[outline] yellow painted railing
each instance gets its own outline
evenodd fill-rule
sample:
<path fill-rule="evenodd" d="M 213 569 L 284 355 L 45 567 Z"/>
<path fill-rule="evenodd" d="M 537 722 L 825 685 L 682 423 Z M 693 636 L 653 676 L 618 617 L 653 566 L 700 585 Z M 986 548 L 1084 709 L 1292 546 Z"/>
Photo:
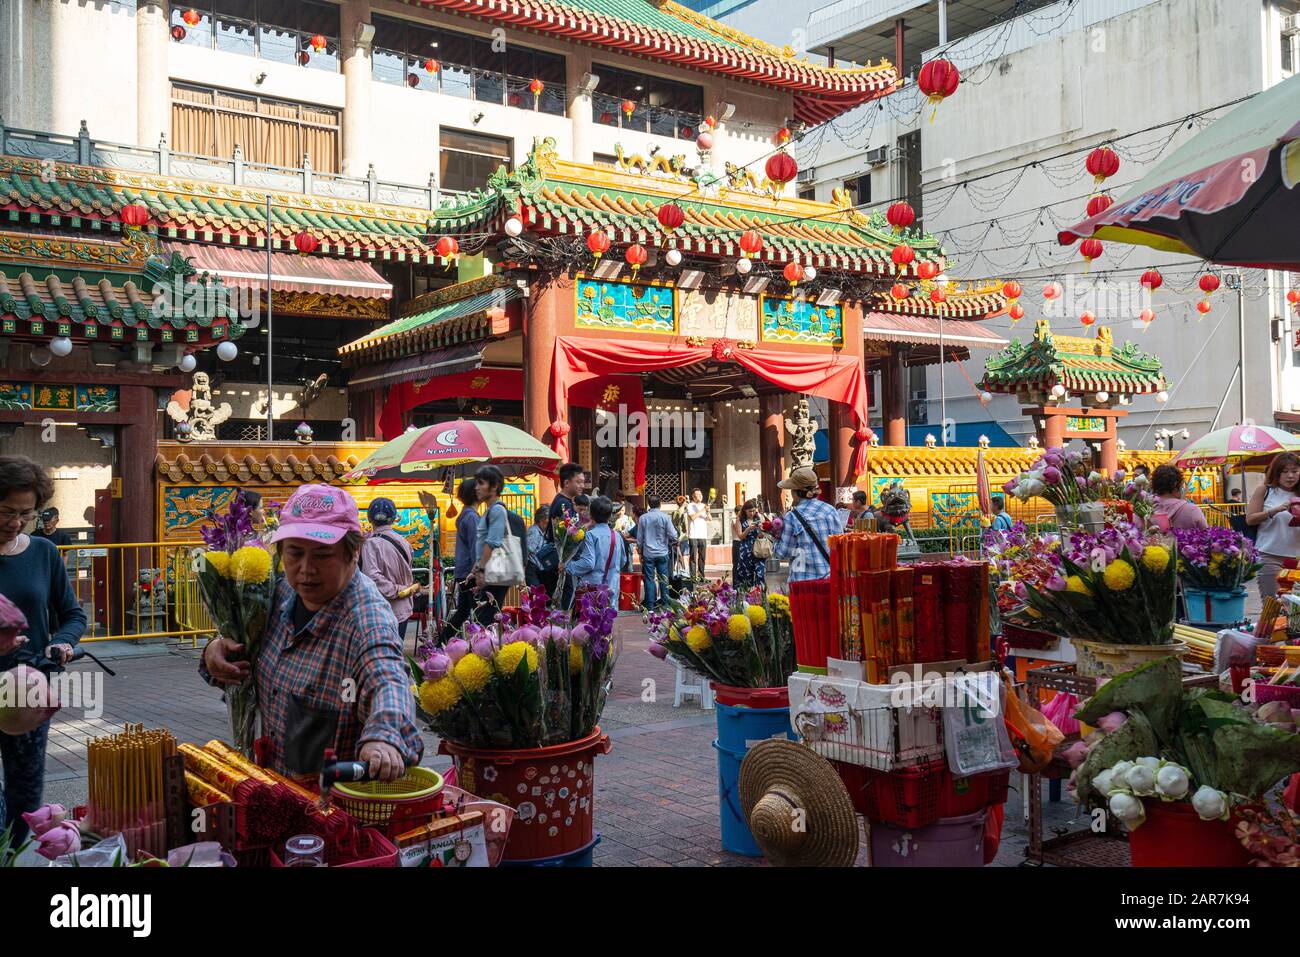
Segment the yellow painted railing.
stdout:
<path fill-rule="evenodd" d="M 58 548 L 68 569 L 75 596 L 88 616 L 88 627 L 82 642 L 124 639 L 180 639 L 194 642 L 213 633 L 213 625 L 203 606 L 192 567 L 194 548 L 202 546 L 199 541 L 63 546 Z"/>

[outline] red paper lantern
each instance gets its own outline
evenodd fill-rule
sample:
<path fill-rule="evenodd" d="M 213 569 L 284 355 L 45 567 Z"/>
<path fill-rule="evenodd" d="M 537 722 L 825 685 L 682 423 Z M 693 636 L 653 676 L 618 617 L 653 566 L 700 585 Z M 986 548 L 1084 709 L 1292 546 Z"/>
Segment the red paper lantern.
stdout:
<path fill-rule="evenodd" d="M 891 253 L 891 258 L 896 267 L 902 270 L 915 259 L 915 252 L 907 243 L 900 243 L 894 247 Z"/>
<path fill-rule="evenodd" d="M 150 217 L 150 213 L 147 207 L 138 203 L 133 203 L 123 207 L 118 214 L 124 224 L 133 228 L 138 228 L 147 223 Z"/>
<path fill-rule="evenodd" d="M 938 264 L 930 260 L 924 260 L 917 265 L 916 271 L 919 278 L 926 281 L 933 279 L 939 274 L 939 268 Z"/>
<path fill-rule="evenodd" d="M 694 129 L 688 126 L 679 127 L 679 138 L 690 139 L 694 134 Z"/>
<path fill-rule="evenodd" d="M 319 245 L 319 240 L 310 232 L 302 231 L 293 236 L 293 242 L 295 247 L 301 255 L 309 255 L 317 249 Z"/>
<path fill-rule="evenodd" d="M 535 97 L 539 96 L 544 89 L 544 83 L 539 79 L 533 79 L 529 85 L 529 90 Z"/>
<path fill-rule="evenodd" d="M 1145 287 L 1151 292 L 1157 290 L 1163 283 L 1163 278 L 1159 271 L 1155 269 L 1148 269 L 1142 275 L 1140 279 L 1140 284 Z"/>
<path fill-rule="evenodd" d="M 886 218 L 895 233 L 901 232 L 915 221 L 915 213 L 910 204 L 905 201 L 900 201 L 892 204 L 888 207 Z"/>
<path fill-rule="evenodd" d="M 409 87 L 414 88 L 418 87 L 420 81 L 417 75 L 413 73 L 407 74 L 407 83 Z"/>
<path fill-rule="evenodd" d="M 712 130 L 716 129 L 717 123 L 716 118 L 711 115 L 705 117 L 704 124 L 708 129 Z"/>
<path fill-rule="evenodd" d="M 635 279 L 639 269 L 648 260 L 648 254 L 646 249 L 639 244 L 633 244 L 626 249 L 625 256 L 625 260 L 632 268 L 632 274 Z"/>
<path fill-rule="evenodd" d="M 791 261 L 784 266 L 783 275 L 792 287 L 796 286 L 803 277 L 804 273 L 803 267 L 797 261 Z"/>
<path fill-rule="evenodd" d="M 1011 305 L 1008 311 L 1013 322 L 1018 321 L 1024 317 L 1025 311 L 1023 307 L 1017 303 Z"/>
<path fill-rule="evenodd" d="M 459 244 L 456 238 L 449 236 L 442 236 L 435 246 L 435 253 L 442 259 L 445 266 L 450 264 L 451 260 L 457 258 L 459 254 Z"/>
<path fill-rule="evenodd" d="M 600 118 L 600 122 L 608 125 L 612 125 L 614 121 L 614 118 L 611 112 L 606 111 L 601 113 Z"/>
<path fill-rule="evenodd" d="M 930 299 L 932 303 L 940 304 L 946 301 L 946 292 L 944 288 L 940 287 L 936 287 L 930 291 Z M 901 284 L 896 284 L 894 288 L 896 290 L 901 288 L 906 294 L 906 287 Z M 904 298 L 896 295 L 895 298 Z"/>
<path fill-rule="evenodd" d="M 1300 301 L 1300 290 L 1292 289 L 1286 295 L 1287 300 L 1290 304 L 1294 305 Z"/>
<path fill-rule="evenodd" d="M 1089 238 L 1084 240 L 1080 245 L 1080 252 L 1082 256 L 1089 264 L 1103 254 L 1104 248 L 1102 242 L 1094 238 Z"/>
<path fill-rule="evenodd" d="M 1096 322 L 1096 315 L 1090 311 L 1086 311 L 1081 314 L 1080 319 L 1081 323 L 1085 326 L 1090 326 Z"/>
<path fill-rule="evenodd" d="M 185 24 L 191 27 L 198 25 L 201 21 L 201 16 L 197 10 L 190 8 L 185 10 L 181 17 Z"/>
<path fill-rule="evenodd" d="M 570 433 L 570 426 L 565 420 L 557 419 L 550 424 L 550 432 L 557 437 L 561 438 Z"/>
<path fill-rule="evenodd" d="M 670 233 L 683 225 L 685 218 L 683 210 L 674 203 L 668 203 L 661 206 L 657 212 L 657 220 L 666 232 Z"/>
<path fill-rule="evenodd" d="M 1197 310 L 1203 315 L 1207 314 L 1211 311 L 1212 307 L 1211 303 L 1207 300 L 1201 300 L 1196 305 Z"/>
<path fill-rule="evenodd" d="M 765 164 L 765 171 L 768 179 L 784 188 L 785 184 L 795 179 L 798 173 L 798 164 L 794 158 L 784 151 L 780 151 L 769 157 Z"/>
<path fill-rule="evenodd" d="M 782 127 L 776 132 L 775 141 L 778 146 L 782 146 L 789 142 L 791 138 L 791 134 L 788 128 Z"/>
<path fill-rule="evenodd" d="M 609 235 L 605 232 L 600 230 L 590 232 L 586 240 L 586 243 L 589 250 L 597 260 L 609 249 L 611 242 Z"/>
<path fill-rule="evenodd" d="M 309 42 L 311 47 L 319 54 L 325 51 L 328 44 L 327 40 L 323 35 L 317 34 L 311 37 Z"/>
<path fill-rule="evenodd" d="M 702 152 L 708 152 L 713 148 L 714 142 L 712 134 L 707 131 L 701 131 L 696 139 L 696 145 L 698 150 Z"/>
<path fill-rule="evenodd" d="M 1207 297 L 1217 290 L 1220 285 L 1220 281 L 1218 277 L 1211 273 L 1206 273 L 1200 277 L 1198 285 Z"/>
<path fill-rule="evenodd" d="M 1002 290 L 1006 298 L 1011 301 L 1017 300 L 1023 294 L 1023 288 L 1019 282 L 1013 280 L 1005 283 Z"/>
<path fill-rule="evenodd" d="M 739 239 L 739 245 L 741 249 L 745 254 L 747 258 L 753 258 L 763 247 L 763 240 L 760 234 L 754 230 L 746 230 L 741 235 Z"/>
<path fill-rule="evenodd" d="M 943 58 L 936 58 L 924 64 L 918 74 L 917 85 L 933 107 L 931 118 L 933 123 L 939 105 L 956 91 L 960 82 L 960 73 L 952 63 Z"/>
<path fill-rule="evenodd" d="M 1091 218 L 1100 214 L 1113 205 L 1114 201 L 1110 195 L 1106 194 L 1100 194 L 1089 200 L 1086 209 L 1087 218 Z"/>
<path fill-rule="evenodd" d="M 1141 311 L 1138 318 L 1143 322 L 1144 328 L 1152 322 L 1156 317 L 1155 311 L 1149 308 L 1146 308 Z"/>
<path fill-rule="evenodd" d="M 627 98 L 621 104 L 621 109 L 629 121 L 636 108 L 636 103 Z"/>
<path fill-rule="evenodd" d="M 1042 293 L 1044 299 L 1051 300 L 1056 298 L 1063 294 L 1063 290 L 1059 282 L 1051 281 L 1044 285 Z"/>
<path fill-rule="evenodd" d="M 900 301 L 906 299 L 910 296 L 911 292 L 908 286 L 902 283 L 896 283 L 891 286 L 890 294 L 895 300 Z"/>
<path fill-rule="evenodd" d="M 1095 149 L 1088 155 L 1085 164 L 1087 170 L 1094 178 L 1095 185 L 1099 186 L 1103 181 L 1116 173 L 1120 164 L 1120 159 L 1117 153 L 1107 145 Z"/>
<path fill-rule="evenodd" d="M 440 64 L 438 60 L 430 58 L 425 60 L 423 64 L 423 67 L 428 74 L 436 74 L 440 69 Z"/>
<path fill-rule="evenodd" d="M 173 40 L 177 42 L 183 41 L 187 35 L 186 29 L 182 26 L 178 24 L 171 27 L 170 34 Z"/>
<path fill-rule="evenodd" d="M 310 61 L 310 53 L 305 50 L 299 52 L 298 57 L 298 62 L 302 65 L 306 66 Z M 408 82 L 413 78 L 408 77 Z"/>

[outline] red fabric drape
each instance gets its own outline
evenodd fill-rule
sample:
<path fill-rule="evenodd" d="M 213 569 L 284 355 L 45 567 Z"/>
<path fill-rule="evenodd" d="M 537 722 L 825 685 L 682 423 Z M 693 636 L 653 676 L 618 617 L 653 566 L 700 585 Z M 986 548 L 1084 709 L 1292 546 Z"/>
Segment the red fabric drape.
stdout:
<path fill-rule="evenodd" d="M 435 376 L 423 382 L 398 384 L 389 388 L 379 422 L 383 440 L 388 441 L 400 435 L 403 430 L 403 417 L 406 412 L 427 402 L 462 396 L 501 400 L 518 400 L 523 396 L 523 370 L 491 368 L 444 376 Z"/>
<path fill-rule="evenodd" d="M 571 387 L 569 395 L 570 404 L 585 408 L 603 409 L 617 415 L 619 405 L 625 406 L 629 418 L 633 413 L 647 414 L 640 376 L 607 375 L 589 378 L 577 383 Z M 637 445 L 634 472 L 634 483 L 639 491 L 644 489 L 647 458 L 646 429 L 641 429 L 643 442 Z"/>
<path fill-rule="evenodd" d="M 553 416 L 557 419 L 567 419 L 571 391 L 577 383 L 595 377 L 620 373 L 635 374 L 690 365 L 712 358 L 712 349 L 682 346 L 672 342 L 660 343 L 633 341 L 605 343 L 574 337 L 561 336 L 556 339 L 552 379 Z M 757 375 L 789 392 L 814 395 L 852 407 L 859 428 L 866 427 L 868 419 L 868 393 L 861 363 L 854 356 L 776 352 L 756 350 L 733 350 L 730 358 Z M 867 443 L 859 443 L 855 456 L 854 472 L 860 475 L 866 471 Z M 569 455 L 567 436 L 552 436 L 552 446 L 563 458 Z"/>

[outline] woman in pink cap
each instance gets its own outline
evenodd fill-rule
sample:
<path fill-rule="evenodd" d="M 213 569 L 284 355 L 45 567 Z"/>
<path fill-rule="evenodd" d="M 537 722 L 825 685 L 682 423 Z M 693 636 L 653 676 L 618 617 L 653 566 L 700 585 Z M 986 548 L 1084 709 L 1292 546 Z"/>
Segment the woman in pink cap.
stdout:
<path fill-rule="evenodd" d="M 372 777 L 389 782 L 421 759 L 423 743 L 414 721 L 414 706 L 395 617 L 388 602 L 367 575 L 357 573 L 358 557 L 363 540 L 356 503 L 346 491 L 315 483 L 298 488 L 280 511 L 280 524 L 272 538 L 282 560 L 284 575 L 277 583 L 267 627 L 253 672 L 263 737 L 269 738 L 269 763 L 276 771 L 295 776 L 318 775 L 326 748 L 334 750 L 338 759 L 368 761 Z M 249 672 L 249 663 L 229 659 L 241 646 L 220 636 L 207 644 L 200 673 L 213 684 L 241 681 Z"/>

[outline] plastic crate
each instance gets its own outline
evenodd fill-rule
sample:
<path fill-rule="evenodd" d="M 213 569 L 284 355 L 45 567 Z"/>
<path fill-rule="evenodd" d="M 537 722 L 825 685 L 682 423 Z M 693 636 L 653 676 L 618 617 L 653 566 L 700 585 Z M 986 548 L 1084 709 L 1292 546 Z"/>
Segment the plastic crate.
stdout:
<path fill-rule="evenodd" d="M 840 762 L 832 762 L 849 792 L 856 810 L 872 821 L 907 827 L 924 827 L 942 818 L 963 816 L 1006 801 L 1009 788 L 1010 770 L 1002 770 L 955 780 L 942 760 L 921 766 L 882 772 Z"/>
<path fill-rule="evenodd" d="M 327 844 L 325 858 L 327 867 L 385 868 L 398 866 L 398 849 L 379 830 L 369 828 L 357 830 L 348 840 L 333 845 Z M 285 866 L 279 855 L 282 847 L 269 849 L 270 867 L 281 868 Z"/>
<path fill-rule="evenodd" d="M 814 675 L 800 672 L 789 676 L 788 687 L 791 725 L 808 746 L 825 758 L 882 771 L 928 763 L 943 755 L 941 712 L 936 706 L 899 706 L 897 702 L 922 699 L 922 689 L 915 683 L 875 685 L 853 679 Z"/>

